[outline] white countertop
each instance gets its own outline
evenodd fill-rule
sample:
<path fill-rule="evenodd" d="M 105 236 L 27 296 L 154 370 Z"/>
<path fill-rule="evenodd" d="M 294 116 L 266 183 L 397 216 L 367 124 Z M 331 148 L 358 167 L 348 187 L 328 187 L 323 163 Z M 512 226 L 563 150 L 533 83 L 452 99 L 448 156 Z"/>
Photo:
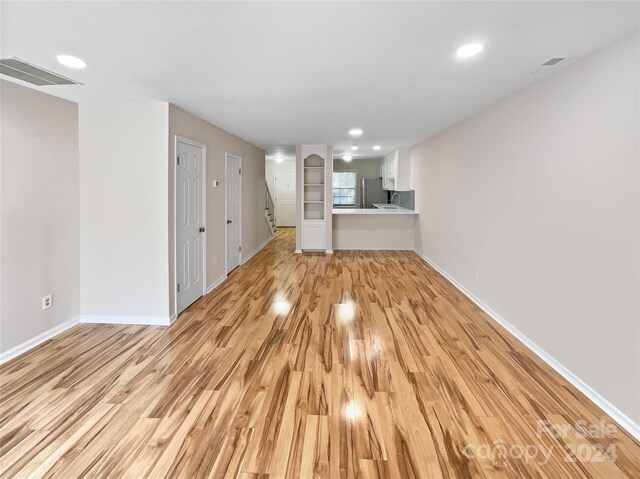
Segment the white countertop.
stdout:
<path fill-rule="evenodd" d="M 417 212 L 406 208 L 399 207 L 392 209 L 366 208 L 333 208 L 332 213 L 335 215 L 404 215 L 417 215 Z"/>

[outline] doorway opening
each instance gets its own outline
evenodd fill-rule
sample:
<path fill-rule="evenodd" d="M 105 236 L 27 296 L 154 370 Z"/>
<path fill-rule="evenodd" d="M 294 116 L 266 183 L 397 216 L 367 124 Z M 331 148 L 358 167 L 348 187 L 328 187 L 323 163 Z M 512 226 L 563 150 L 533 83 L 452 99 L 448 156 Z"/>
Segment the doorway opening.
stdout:
<path fill-rule="evenodd" d="M 274 174 L 275 213 L 276 227 L 295 227 L 296 221 L 296 180 L 295 161 L 288 161 L 276 166 Z"/>

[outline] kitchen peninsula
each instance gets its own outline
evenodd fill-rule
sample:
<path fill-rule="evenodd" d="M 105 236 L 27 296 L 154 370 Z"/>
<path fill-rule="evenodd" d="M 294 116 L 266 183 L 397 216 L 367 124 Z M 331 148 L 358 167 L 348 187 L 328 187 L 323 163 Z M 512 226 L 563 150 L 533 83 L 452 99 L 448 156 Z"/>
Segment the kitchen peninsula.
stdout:
<path fill-rule="evenodd" d="M 332 209 L 333 222 L 333 249 L 378 250 L 412 250 L 414 246 L 414 225 L 417 215 L 415 211 L 393 205 L 376 204 L 374 208 L 336 208 Z"/>

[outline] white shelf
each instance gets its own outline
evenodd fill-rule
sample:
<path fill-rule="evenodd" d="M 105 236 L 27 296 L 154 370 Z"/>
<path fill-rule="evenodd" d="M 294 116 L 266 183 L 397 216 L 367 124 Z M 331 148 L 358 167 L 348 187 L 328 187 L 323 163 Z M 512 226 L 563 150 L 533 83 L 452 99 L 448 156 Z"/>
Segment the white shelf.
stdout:
<path fill-rule="evenodd" d="M 303 185 L 302 212 L 302 250 L 324 250 L 326 246 L 326 218 L 327 199 L 325 194 L 326 184 L 326 160 L 315 152 L 304 159 L 303 168 L 304 168 L 302 181 Z"/>

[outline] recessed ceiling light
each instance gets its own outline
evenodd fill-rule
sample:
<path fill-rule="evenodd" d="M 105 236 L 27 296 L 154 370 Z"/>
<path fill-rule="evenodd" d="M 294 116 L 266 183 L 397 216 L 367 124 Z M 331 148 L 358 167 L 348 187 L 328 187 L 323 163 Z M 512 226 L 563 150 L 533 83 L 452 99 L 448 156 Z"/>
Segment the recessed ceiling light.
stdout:
<path fill-rule="evenodd" d="M 81 69 L 86 67 L 86 63 L 82 60 L 76 57 L 68 55 L 59 55 L 55 58 L 57 58 L 58 62 L 67 67 L 77 69 Z"/>
<path fill-rule="evenodd" d="M 470 43 L 459 47 L 455 55 L 460 58 L 466 58 L 474 56 L 478 54 L 483 50 L 484 46 L 482 43 Z"/>
<path fill-rule="evenodd" d="M 284 160 L 284 158 L 282 157 L 276 157 L 275 160 L 277 163 L 282 163 Z"/>
<path fill-rule="evenodd" d="M 358 150 L 358 145 L 352 145 L 351 148 L 351 150 L 355 151 Z"/>
<path fill-rule="evenodd" d="M 349 162 L 352 160 L 352 156 L 350 155 L 344 155 L 342 158 L 344 161 Z"/>
<path fill-rule="evenodd" d="M 349 135 L 354 136 L 358 136 L 362 135 L 363 132 L 362 129 L 355 128 L 350 130 L 349 131 Z"/>
<path fill-rule="evenodd" d="M 373 146 L 373 149 L 376 150 L 380 150 L 381 148 L 381 146 L 380 145 L 377 145 Z"/>

